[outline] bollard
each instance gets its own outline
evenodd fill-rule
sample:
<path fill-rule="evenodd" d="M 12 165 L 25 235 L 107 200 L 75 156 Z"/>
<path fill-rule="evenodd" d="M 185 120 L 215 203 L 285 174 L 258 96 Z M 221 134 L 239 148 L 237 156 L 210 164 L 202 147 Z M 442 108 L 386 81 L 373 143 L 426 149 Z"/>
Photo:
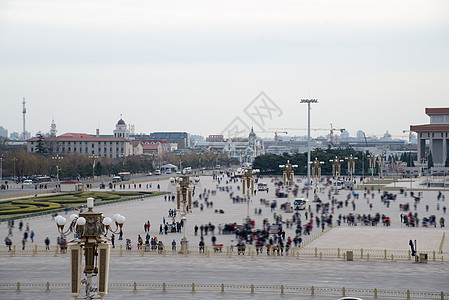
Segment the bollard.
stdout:
<path fill-rule="evenodd" d="M 163 250 L 163 255 L 165 258 L 166 254 L 166 250 L 164 245 Z"/>
<path fill-rule="evenodd" d="M 141 251 L 141 256 L 144 256 L 144 249 L 142 244 Z"/>
<path fill-rule="evenodd" d="M 317 257 L 317 247 L 315 247 L 315 257 Z"/>
<path fill-rule="evenodd" d="M 58 245 L 56 245 L 55 248 L 55 255 L 53 256 L 57 256 L 58 254 L 58 248 L 59 250 Z"/>
<path fill-rule="evenodd" d="M 314 296 L 314 286 L 312 286 L 311 289 L 311 296 Z"/>
<path fill-rule="evenodd" d="M 17 287 L 16 292 L 21 292 L 21 286 L 20 282 L 17 282 Z"/>
<path fill-rule="evenodd" d="M 323 255 L 321 251 L 320 254 L 320 260 L 322 260 Z"/>
<path fill-rule="evenodd" d="M 442 300 L 444 300 L 444 293 L 445 292 L 441 291 L 440 298 Z"/>
<path fill-rule="evenodd" d="M 299 252 L 300 251 L 296 252 L 296 256 L 298 260 L 299 258 Z"/>
<path fill-rule="evenodd" d="M 120 245 L 120 256 L 123 256 L 123 245 Z"/>
<path fill-rule="evenodd" d="M 251 253 L 252 258 L 254 258 L 254 250 L 252 250 Z"/>
<path fill-rule="evenodd" d="M 11 256 L 14 256 L 16 251 L 16 245 L 13 245 L 12 251 L 11 252 Z"/>
<path fill-rule="evenodd" d="M 281 295 L 284 295 L 284 287 L 285 286 L 281 285 Z"/>
<path fill-rule="evenodd" d="M 411 258 L 411 250 L 408 250 L 408 259 L 410 262 Z"/>
<path fill-rule="evenodd" d="M 387 251 L 388 250 L 384 249 L 384 259 L 387 259 Z"/>
<path fill-rule="evenodd" d="M 443 264 L 443 255 L 441 258 L 441 264 Z"/>
<path fill-rule="evenodd" d="M 394 262 L 394 256 L 395 255 L 391 254 L 391 261 Z"/>
<path fill-rule="evenodd" d="M 369 253 L 367 253 L 367 261 L 369 261 Z"/>
<path fill-rule="evenodd" d="M 37 248 L 38 248 L 36 244 L 34 247 L 32 256 L 35 256 L 37 253 Z"/>
<path fill-rule="evenodd" d="M 345 287 L 343 287 L 342 290 L 342 297 L 345 297 L 346 295 Z"/>
<path fill-rule="evenodd" d="M 137 285 L 135 281 L 133 284 L 133 292 L 137 292 Z"/>
<path fill-rule="evenodd" d="M 46 292 L 50 292 L 50 283 L 48 282 L 46 282 Z"/>
<path fill-rule="evenodd" d="M 337 251 L 337 258 L 340 258 L 340 248 L 338 248 Z"/>
<path fill-rule="evenodd" d="M 226 246 L 226 255 L 230 254 L 229 253 L 229 246 Z"/>
<path fill-rule="evenodd" d="M 233 256 L 232 255 L 232 251 L 229 251 L 229 257 Z"/>
<path fill-rule="evenodd" d="M 363 248 L 361 248 L 361 257 L 359 258 L 363 259 Z"/>
<path fill-rule="evenodd" d="M 374 298 L 375 298 L 379 297 L 377 295 L 377 288 L 374 288 Z"/>
<path fill-rule="evenodd" d="M 164 281 L 162 284 L 162 292 L 166 292 L 166 285 Z"/>
<path fill-rule="evenodd" d="M 251 251 L 251 246 L 248 246 L 248 255 L 250 255 Z"/>
<path fill-rule="evenodd" d="M 190 292 L 195 293 L 195 285 L 196 284 L 192 283 L 192 291 Z"/>
<path fill-rule="evenodd" d="M 343 252 L 343 260 L 346 260 L 346 254 L 347 253 Z"/>
<path fill-rule="evenodd" d="M 405 299 L 410 300 L 410 290 L 407 290 L 406 294 L 407 292 L 407 298 Z"/>
<path fill-rule="evenodd" d="M 221 287 L 221 293 L 224 293 L 224 285 L 222 282 Z"/>
<path fill-rule="evenodd" d="M 207 250 L 207 257 L 210 257 L 210 252 L 211 251 Z"/>
<path fill-rule="evenodd" d="M 254 284 L 251 284 L 251 294 L 254 294 Z"/>
<path fill-rule="evenodd" d="M 207 244 L 204 248 L 204 252 L 207 253 L 208 249 L 208 248 Z"/>
<path fill-rule="evenodd" d="M 433 252 L 433 261 L 436 261 L 435 250 Z"/>

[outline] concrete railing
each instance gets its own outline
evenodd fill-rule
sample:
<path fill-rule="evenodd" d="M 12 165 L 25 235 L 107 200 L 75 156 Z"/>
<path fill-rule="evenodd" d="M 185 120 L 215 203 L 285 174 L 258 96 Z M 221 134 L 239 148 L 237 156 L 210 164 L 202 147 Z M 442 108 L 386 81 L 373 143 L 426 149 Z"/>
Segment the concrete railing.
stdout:
<path fill-rule="evenodd" d="M 244 284 L 228 284 L 182 283 L 152 283 L 130 282 L 128 283 L 109 283 L 109 290 L 112 294 L 115 291 L 122 293 L 128 292 L 153 291 L 159 293 L 181 292 L 192 293 L 215 293 L 266 294 L 291 295 L 316 296 L 357 297 L 384 298 L 417 299 L 449 299 L 449 293 L 442 292 L 401 290 L 390 290 L 373 288 L 365 289 L 359 288 L 337 287 L 300 286 L 276 285 Z M 69 293 L 70 288 L 69 283 L 54 283 L 50 282 L 36 283 L 17 282 L 15 283 L 0 283 L 0 291 L 7 291 L 18 292 L 35 291 L 42 292 L 63 291 Z"/>
<path fill-rule="evenodd" d="M 347 253 L 351 252 L 351 260 L 368 261 L 372 260 L 393 262 L 400 261 L 414 261 L 415 258 L 412 256 L 410 250 L 372 249 L 330 248 L 314 248 L 294 247 L 279 249 L 263 247 L 261 252 L 256 247 L 249 245 L 242 248 L 232 245 L 222 246 L 222 247 L 207 245 L 203 247 L 189 247 L 187 253 L 181 252 L 179 246 L 173 251 L 171 245 L 159 248 L 157 246 L 145 245 L 139 248 L 135 246 L 130 250 L 126 249 L 126 245 L 118 245 L 110 251 L 112 256 L 168 256 L 179 255 L 212 257 L 245 257 L 262 259 L 267 257 L 285 259 L 313 258 L 320 259 L 335 259 L 348 260 Z M 31 256 L 68 255 L 65 250 L 55 245 L 48 247 L 42 245 L 26 246 L 24 251 L 20 245 L 13 245 L 10 250 L 5 246 L 0 247 L 0 255 L 9 256 Z M 427 262 L 444 263 L 444 257 L 448 257 L 449 253 L 441 253 L 435 251 L 420 251 L 420 253 L 427 255 Z"/>

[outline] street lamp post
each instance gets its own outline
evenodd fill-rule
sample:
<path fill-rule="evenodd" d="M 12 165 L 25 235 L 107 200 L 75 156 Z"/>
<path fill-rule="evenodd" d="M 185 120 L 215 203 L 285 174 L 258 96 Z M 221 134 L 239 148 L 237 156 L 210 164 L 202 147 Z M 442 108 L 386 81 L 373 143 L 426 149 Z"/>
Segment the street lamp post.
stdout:
<path fill-rule="evenodd" d="M 332 163 L 332 167 L 333 175 L 334 179 L 338 179 L 341 173 L 341 162 L 343 162 L 343 160 L 339 159 L 338 156 L 335 156 L 335 158 L 330 160 L 328 160 Z"/>
<path fill-rule="evenodd" d="M 59 176 L 59 172 L 61 169 L 59 167 L 59 161 L 63 159 L 63 157 L 60 157 L 58 153 L 56 156 L 52 157 L 52 159 L 56 161 L 57 180 L 57 188 L 60 192 L 61 191 L 60 186 Z"/>
<path fill-rule="evenodd" d="M 125 217 L 119 214 L 115 214 L 112 219 L 109 217 L 104 217 L 102 213 L 93 211 L 94 203 L 94 198 L 87 198 L 87 212 L 79 213 L 79 215 L 71 214 L 69 226 L 66 230 L 65 227 L 67 220 L 59 214 L 55 219 L 59 233 L 64 236 L 70 233 L 74 233 L 76 237 L 70 241 L 71 269 L 71 295 L 76 299 L 103 299 L 108 292 L 108 283 L 110 252 L 110 239 L 106 237 L 108 232 L 118 234 L 122 234 L 122 227 L 125 221 Z M 84 251 L 84 271 L 85 278 L 81 279 L 82 259 Z M 99 275 L 97 285 L 93 285 L 91 277 Z M 81 284 L 85 285 L 84 295 L 81 295 Z M 115 230 L 112 230 L 111 225 L 114 220 L 115 224 Z"/>
<path fill-rule="evenodd" d="M 247 221 L 251 220 L 250 219 L 249 206 L 250 200 L 254 193 L 255 179 L 253 175 L 255 175 L 260 172 L 258 169 L 252 169 L 252 167 L 248 167 L 244 169 L 244 173 L 242 177 L 242 191 L 243 195 L 245 195 L 247 199 Z"/>
<path fill-rule="evenodd" d="M 318 181 L 320 180 L 321 176 L 321 165 L 325 164 L 323 163 L 325 162 L 319 161 L 316 157 L 314 161 L 309 163 L 312 167 L 312 176 L 314 179 L 314 187 L 315 185 L 314 192 L 314 196 L 316 199 L 317 195 L 317 189 Z"/>
<path fill-rule="evenodd" d="M 13 159 L 12 157 L 13 165 L 13 177 L 15 182 L 17 182 L 16 179 L 16 162 L 18 159 L 14 157 Z"/>
<path fill-rule="evenodd" d="M 93 155 L 89 155 L 89 159 L 92 159 L 93 160 L 92 173 L 92 177 L 95 178 L 95 171 L 96 159 L 100 158 L 99 157 L 98 155 L 92 154 Z"/>
<path fill-rule="evenodd" d="M 291 212 L 293 211 L 291 206 L 290 199 L 290 194 L 294 180 L 294 170 L 299 166 L 297 165 L 292 165 L 288 159 L 286 165 L 279 165 L 279 168 L 283 169 L 283 179 L 284 183 L 287 187 L 288 202 L 288 206 L 286 210 L 286 212 Z"/>
<path fill-rule="evenodd" d="M 308 140 L 307 147 L 308 151 L 307 162 L 307 198 L 309 193 L 310 187 L 310 182 L 311 184 L 310 177 L 311 171 L 310 166 L 311 160 L 310 155 L 311 157 L 310 150 L 310 144 L 311 140 L 310 133 L 310 111 L 311 109 L 310 104 L 313 103 L 318 103 L 318 100 L 316 99 L 302 99 L 301 98 L 300 103 L 307 103 L 308 107 Z"/>
<path fill-rule="evenodd" d="M 193 199 L 193 185 L 198 184 L 200 180 L 198 176 L 193 177 L 189 175 L 184 174 L 177 177 L 171 177 L 169 182 L 173 185 L 178 185 L 176 189 L 177 195 L 177 210 L 180 211 L 180 214 L 183 221 L 183 237 L 181 241 L 181 253 L 187 255 L 188 251 L 188 241 L 186 236 L 187 218 L 187 213 L 192 212 L 193 204 L 192 197 Z M 181 202 L 182 204 L 182 211 L 181 208 Z"/>
<path fill-rule="evenodd" d="M 3 179 L 2 177 L 3 175 L 3 162 L 4 158 L 2 157 L 0 157 L 0 181 L 4 180 Z"/>
<path fill-rule="evenodd" d="M 370 152 L 369 156 L 368 154 L 369 162 L 369 166 L 371 170 L 372 179 L 373 181 L 373 176 L 375 167 L 375 163 L 376 157 L 374 153 L 372 152 Z"/>
<path fill-rule="evenodd" d="M 355 172 L 355 161 L 359 158 L 353 156 L 351 153 L 350 156 L 345 158 L 348 162 L 348 172 L 350 176 L 351 183 L 351 187 L 353 183 L 353 176 Z"/>

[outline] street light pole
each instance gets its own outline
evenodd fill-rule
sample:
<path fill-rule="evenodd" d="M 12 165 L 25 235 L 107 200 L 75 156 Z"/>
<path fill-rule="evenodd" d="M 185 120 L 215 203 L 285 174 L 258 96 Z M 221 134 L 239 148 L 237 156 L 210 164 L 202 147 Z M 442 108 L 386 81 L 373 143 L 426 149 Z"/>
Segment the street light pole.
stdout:
<path fill-rule="evenodd" d="M 59 166 L 59 161 L 64 158 L 62 157 L 60 157 L 58 153 L 56 156 L 52 157 L 52 159 L 56 161 L 57 180 L 57 189 L 58 187 L 59 191 L 61 191 L 60 187 L 59 174 L 60 169 Z"/>
<path fill-rule="evenodd" d="M 14 180 L 16 183 L 16 177 L 15 179 L 16 175 L 16 162 L 18 159 L 14 157 L 13 159 L 12 157 L 13 165 L 13 174 Z"/>
<path fill-rule="evenodd" d="M 252 176 L 260 172 L 259 171 L 258 169 L 252 169 L 252 167 L 248 167 L 244 169 L 244 172 L 242 180 L 242 192 L 244 196 L 246 193 L 247 201 L 247 221 L 249 222 L 250 219 L 249 206 L 251 196 L 254 195 L 255 178 Z"/>
<path fill-rule="evenodd" d="M 93 163 L 92 172 L 93 178 L 95 178 L 95 171 L 96 159 L 100 157 L 99 156 L 94 154 L 93 154 L 88 157 L 91 159 L 93 159 Z"/>
<path fill-rule="evenodd" d="M 87 198 L 87 212 L 79 213 L 79 215 L 73 214 L 70 217 L 69 227 L 65 229 L 67 221 L 63 216 L 58 215 L 55 219 L 59 233 L 64 236 L 70 233 L 74 233 L 77 237 L 70 241 L 71 271 L 71 284 L 70 288 L 71 294 L 75 299 L 80 299 L 81 289 L 81 284 L 85 285 L 85 292 L 81 299 L 103 299 L 108 292 L 108 282 L 110 251 L 111 246 L 110 239 L 106 237 L 108 232 L 117 234 L 121 234 L 123 225 L 125 221 L 125 217 L 119 214 L 115 214 L 112 219 L 109 217 L 104 217 L 102 213 L 93 211 L 94 203 L 94 198 Z M 81 279 L 83 251 L 84 253 L 84 270 L 85 278 Z M 92 277 L 98 275 L 98 286 L 92 284 Z M 116 229 L 112 230 L 111 225 L 114 220 Z"/>
<path fill-rule="evenodd" d="M 4 158 L 2 157 L 0 157 L 0 181 L 4 180 L 3 179 L 2 177 L 3 175 L 3 162 Z"/>
<path fill-rule="evenodd" d="M 292 165 L 288 159 L 286 165 L 279 165 L 279 168 L 283 169 L 283 179 L 284 183 L 287 187 L 288 203 L 288 207 L 285 212 L 292 212 L 292 209 L 290 201 L 290 196 L 291 188 L 293 184 L 294 180 L 294 169 L 298 167 L 298 165 Z"/>
<path fill-rule="evenodd" d="M 307 160 L 308 158 L 307 165 L 307 198 L 309 195 L 311 181 L 310 180 L 311 170 L 310 165 L 311 161 L 310 146 L 311 139 L 310 134 L 310 111 L 311 109 L 310 104 L 313 103 L 318 103 L 318 100 L 316 99 L 302 99 L 301 98 L 300 103 L 307 103 L 308 107 L 308 144 L 307 142 L 308 153 Z"/>
<path fill-rule="evenodd" d="M 192 212 L 193 200 L 192 202 L 193 194 L 193 185 L 197 185 L 200 180 L 198 176 L 193 177 L 193 178 L 189 175 L 184 174 L 177 177 L 171 177 L 169 182 L 173 185 L 179 185 L 176 190 L 177 194 L 177 210 L 181 212 L 180 214 L 183 221 L 183 238 L 181 241 L 181 252 L 187 255 L 188 251 L 188 241 L 186 236 L 187 218 L 187 213 Z M 181 211 L 181 201 L 183 206 Z"/>

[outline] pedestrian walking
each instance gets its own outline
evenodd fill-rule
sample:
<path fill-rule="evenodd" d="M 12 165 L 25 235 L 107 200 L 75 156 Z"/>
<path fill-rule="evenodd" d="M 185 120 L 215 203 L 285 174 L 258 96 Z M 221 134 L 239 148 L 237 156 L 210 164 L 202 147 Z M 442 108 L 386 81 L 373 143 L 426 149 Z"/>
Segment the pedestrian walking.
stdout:
<path fill-rule="evenodd" d="M 46 237 L 46 239 L 44 241 L 46 248 L 44 249 L 49 250 L 50 250 L 49 245 L 50 245 L 50 241 L 49 237 Z"/>

